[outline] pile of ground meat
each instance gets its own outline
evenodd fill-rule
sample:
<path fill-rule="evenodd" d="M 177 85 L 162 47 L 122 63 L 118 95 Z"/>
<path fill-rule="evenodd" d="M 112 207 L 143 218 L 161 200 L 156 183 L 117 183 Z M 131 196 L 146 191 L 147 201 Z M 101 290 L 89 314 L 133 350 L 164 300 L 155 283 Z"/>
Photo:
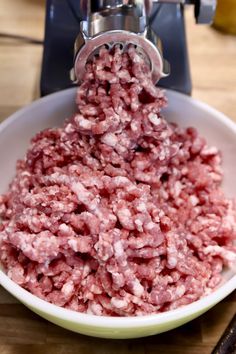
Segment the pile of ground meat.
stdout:
<path fill-rule="evenodd" d="M 217 148 L 209 146 L 193 127 L 185 129 L 166 122 L 160 112 L 167 102 L 163 91 L 153 85 L 150 70 L 134 47 L 130 46 L 124 53 L 118 46 L 110 52 L 105 48 L 88 64 L 83 83 L 78 89 L 76 100 L 79 111 L 61 128 L 44 130 L 34 137 L 24 160 L 18 161 L 16 175 L 6 194 L 0 197 L 1 224 L 0 229 L 0 261 L 11 279 L 40 298 L 66 308 L 95 315 L 124 316 L 144 315 L 166 311 L 192 302 L 207 294 L 218 286 L 222 279 L 221 273 L 224 266 L 232 266 L 236 259 L 236 249 L 233 243 L 236 237 L 236 214 L 235 201 L 226 199 L 220 187 L 222 181 L 221 156 Z"/>

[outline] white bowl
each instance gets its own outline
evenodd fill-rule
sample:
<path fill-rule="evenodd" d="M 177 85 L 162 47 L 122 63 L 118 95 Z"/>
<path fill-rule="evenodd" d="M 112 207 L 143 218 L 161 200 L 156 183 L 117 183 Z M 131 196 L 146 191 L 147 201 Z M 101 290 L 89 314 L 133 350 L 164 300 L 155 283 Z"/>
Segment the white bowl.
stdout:
<path fill-rule="evenodd" d="M 211 294 L 191 304 L 178 309 L 160 314 L 136 317 L 105 317 L 83 314 L 55 306 L 40 299 L 20 287 L 7 277 L 4 272 L 0 270 L 0 282 L 3 287 L 28 307 L 41 316 L 63 327 L 80 333 L 98 337 L 111 338 L 131 338 L 147 336 L 163 332 L 179 326 L 197 317 L 212 307 L 236 289 L 236 275 L 229 269 L 224 275 L 224 284 Z M 0 178 L 0 193 L 5 192 L 14 173 L 16 160 L 24 156 L 25 151 L 29 145 L 30 138 L 37 132 L 45 128 L 59 126 L 75 111 L 74 99 L 75 95 L 75 89 L 69 89 L 43 98 L 20 110 L 0 125 L 0 164 L 2 171 Z M 207 138 L 208 142 L 220 148 L 223 154 L 223 165 L 225 176 L 223 188 L 227 196 L 236 197 L 235 177 L 236 173 L 235 157 L 236 153 L 236 125 L 228 118 L 210 107 L 191 98 L 175 92 L 167 91 L 169 102 L 168 108 L 165 109 L 165 116 L 168 120 L 177 122 L 182 126 L 194 126 Z"/>

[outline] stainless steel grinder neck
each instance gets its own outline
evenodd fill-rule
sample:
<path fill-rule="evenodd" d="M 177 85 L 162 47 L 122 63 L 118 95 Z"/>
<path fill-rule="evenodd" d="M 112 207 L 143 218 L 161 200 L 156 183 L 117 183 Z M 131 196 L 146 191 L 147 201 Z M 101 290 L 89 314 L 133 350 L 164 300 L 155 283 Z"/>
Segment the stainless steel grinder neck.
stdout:
<path fill-rule="evenodd" d="M 144 54 L 149 62 L 152 72 L 152 77 L 155 84 L 160 78 L 169 75 L 169 67 L 167 62 L 163 59 L 160 39 L 153 34 L 153 42 L 147 39 L 148 28 L 147 17 L 149 12 L 148 1 L 138 0 L 92 0 L 81 2 L 83 16 L 83 20 L 80 25 L 80 31 L 75 43 L 74 80 L 79 83 L 83 77 L 87 61 L 95 54 L 97 54 L 100 48 L 105 45 L 111 48 L 116 44 L 120 43 L 124 49 L 127 44 L 133 44 Z"/>
<path fill-rule="evenodd" d="M 146 58 L 149 63 L 151 69 L 153 82 L 156 83 L 161 78 L 169 75 L 170 69 L 168 62 L 165 61 L 162 54 L 162 44 L 160 38 L 148 27 L 148 17 L 151 11 L 152 3 L 156 2 L 160 3 L 164 2 L 186 4 L 195 4 L 195 16 L 198 23 L 210 23 L 215 10 L 216 0 L 159 0 L 155 1 L 149 0 L 80 0 L 80 5 L 83 18 L 80 24 L 80 31 L 76 39 L 75 48 L 74 67 L 71 72 L 72 81 L 80 83 L 84 75 L 86 64 L 92 56 L 98 53 L 100 48 L 105 45 L 111 48 L 118 43 L 122 45 L 124 49 L 127 44 L 133 44 Z"/>

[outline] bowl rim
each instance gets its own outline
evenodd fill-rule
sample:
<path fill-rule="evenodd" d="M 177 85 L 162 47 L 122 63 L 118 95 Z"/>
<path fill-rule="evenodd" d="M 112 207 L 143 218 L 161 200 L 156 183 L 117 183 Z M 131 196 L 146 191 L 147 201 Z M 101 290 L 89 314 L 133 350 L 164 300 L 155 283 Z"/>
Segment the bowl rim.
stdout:
<path fill-rule="evenodd" d="M 0 284 L 10 293 L 26 305 L 46 315 L 54 317 L 64 321 L 71 322 L 92 327 L 101 328 L 108 328 L 113 329 L 146 327 L 153 326 L 180 320 L 184 318 L 194 316 L 194 314 L 200 314 L 223 299 L 236 289 L 236 275 L 235 275 L 218 288 L 211 293 L 192 303 L 173 310 L 155 314 L 132 317 L 118 317 L 100 316 L 78 312 L 57 306 L 39 298 L 12 281 L 1 269 L 0 271 Z M 222 113 L 207 104 L 178 92 L 171 90 L 165 90 L 168 96 L 175 97 L 183 102 L 187 102 L 215 116 L 216 119 L 236 134 L 236 125 L 232 120 Z M 13 114 L 0 125 L 0 133 L 15 121 L 21 117 L 26 113 L 49 101 L 53 98 L 57 98 L 69 96 L 76 92 L 76 88 L 74 87 L 58 92 L 54 93 L 39 99 L 27 106 L 22 108 Z"/>
<path fill-rule="evenodd" d="M 39 298 L 12 281 L 1 269 L 0 271 L 0 284 L 11 294 L 26 305 L 47 315 L 62 319 L 60 320 L 101 328 L 109 328 L 113 329 L 126 328 L 137 328 L 141 326 L 147 327 L 155 325 L 162 325 L 162 324 L 180 320 L 184 318 L 193 316 L 195 314 L 199 314 L 212 307 L 226 297 L 236 289 L 236 274 L 222 285 L 211 293 L 192 303 L 166 312 L 148 315 L 129 317 L 122 316 L 118 317 L 100 316 L 78 312 L 55 305 Z"/>

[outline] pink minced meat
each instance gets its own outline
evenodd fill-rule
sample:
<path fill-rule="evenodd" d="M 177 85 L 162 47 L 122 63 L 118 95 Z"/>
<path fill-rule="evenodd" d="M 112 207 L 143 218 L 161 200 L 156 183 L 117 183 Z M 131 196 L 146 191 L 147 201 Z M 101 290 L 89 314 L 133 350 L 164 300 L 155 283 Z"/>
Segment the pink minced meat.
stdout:
<path fill-rule="evenodd" d="M 112 53 L 105 49 L 88 65 L 83 83 L 78 89 L 76 99 L 79 111 L 59 129 L 48 129 L 35 136 L 24 160 L 18 162 L 16 175 L 7 193 L 1 197 L 0 206 L 2 219 L 0 237 L 0 260 L 11 279 L 40 298 L 65 308 L 97 315 L 120 316 L 144 315 L 173 309 L 192 302 L 207 294 L 220 284 L 223 266 L 232 266 L 236 260 L 236 249 L 233 243 L 236 237 L 236 217 L 234 201 L 226 199 L 220 187 L 222 181 L 221 156 L 217 148 L 209 146 L 194 128 L 183 129 L 176 125 L 167 123 L 160 113 L 166 102 L 163 91 L 153 85 L 149 68 L 131 46 L 125 54 L 118 47 Z"/>

